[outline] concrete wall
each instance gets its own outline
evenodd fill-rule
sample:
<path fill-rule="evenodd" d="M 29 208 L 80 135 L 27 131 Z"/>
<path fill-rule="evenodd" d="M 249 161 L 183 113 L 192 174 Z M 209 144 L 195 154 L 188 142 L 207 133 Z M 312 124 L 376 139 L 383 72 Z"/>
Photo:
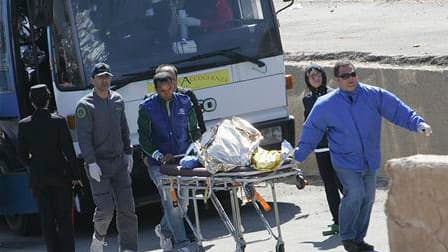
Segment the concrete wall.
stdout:
<path fill-rule="evenodd" d="M 448 230 L 445 225 L 448 221 L 448 198 L 447 194 L 448 186 L 448 156 L 424 155 L 417 155 L 411 157 L 389 160 L 386 165 L 386 172 L 390 176 L 391 180 L 386 207 L 387 221 L 390 249 L 391 252 L 420 252 L 424 251 L 439 252 L 444 252 L 448 251 Z"/>
<path fill-rule="evenodd" d="M 416 110 L 433 128 L 433 135 L 428 137 L 405 130 L 384 120 L 382 132 L 382 166 L 386 160 L 417 154 L 448 154 L 448 69 L 429 67 L 401 67 L 370 64 L 363 64 L 354 62 L 358 75 L 358 79 L 364 83 L 381 87 L 393 92 L 407 104 Z M 293 90 L 288 91 L 288 100 L 290 112 L 296 119 L 296 135 L 300 137 L 300 132 L 303 122 L 303 113 L 302 96 L 306 87 L 304 81 L 304 69 L 309 62 L 286 62 L 286 73 L 291 74 L 295 77 L 296 82 Z M 323 66 L 329 81 L 329 86 L 336 86 L 333 77 L 333 68 L 334 62 L 314 62 Z M 312 153 L 304 165 L 306 174 L 318 174 L 317 166 Z M 385 176 L 382 168 L 379 176 Z"/>

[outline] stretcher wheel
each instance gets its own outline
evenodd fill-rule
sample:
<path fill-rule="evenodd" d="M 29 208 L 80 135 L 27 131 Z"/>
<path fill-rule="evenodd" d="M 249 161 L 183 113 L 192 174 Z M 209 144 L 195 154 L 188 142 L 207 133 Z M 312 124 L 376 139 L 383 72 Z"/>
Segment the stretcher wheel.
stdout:
<path fill-rule="evenodd" d="M 284 244 L 282 243 L 278 244 L 276 246 L 276 252 L 284 252 L 285 251 L 284 246 Z"/>
<path fill-rule="evenodd" d="M 246 245 L 240 245 L 238 248 L 238 244 L 235 251 L 236 252 L 244 252 L 245 250 Z"/>
<path fill-rule="evenodd" d="M 296 188 L 297 186 L 298 190 L 301 190 L 305 188 L 305 186 L 307 183 L 305 179 L 302 174 L 297 174 L 296 177 Z"/>
<path fill-rule="evenodd" d="M 237 246 L 237 250 L 239 252 L 244 252 L 246 247 L 246 245 L 244 241 L 245 240 L 241 240 L 241 243 L 237 244 L 238 247 L 239 244 L 239 251 L 238 248 Z"/>

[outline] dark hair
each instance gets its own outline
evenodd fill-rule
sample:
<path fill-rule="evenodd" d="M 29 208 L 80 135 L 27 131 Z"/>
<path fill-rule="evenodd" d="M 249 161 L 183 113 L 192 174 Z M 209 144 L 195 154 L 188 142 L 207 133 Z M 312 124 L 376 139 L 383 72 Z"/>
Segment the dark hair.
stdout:
<path fill-rule="evenodd" d="M 169 68 L 172 69 L 175 74 L 177 75 L 178 71 L 176 67 L 174 65 L 170 64 L 162 64 L 158 66 L 155 70 L 155 74 L 162 72 L 164 71 L 161 69 L 165 68 Z"/>
<path fill-rule="evenodd" d="M 156 73 L 156 74 L 153 79 L 153 80 L 155 87 L 156 88 L 157 88 L 159 83 L 166 82 L 172 82 L 173 80 L 170 74 L 166 72 L 158 72 L 160 73 Z"/>
<path fill-rule="evenodd" d="M 322 82 L 320 87 L 325 89 L 326 90 L 327 81 L 327 77 L 325 72 L 320 65 L 312 63 L 313 64 L 308 65 L 305 69 L 304 77 L 306 85 L 311 90 L 315 89 L 312 87 L 309 81 L 309 77 L 311 72 L 316 71 L 320 73 L 322 77 Z"/>
<path fill-rule="evenodd" d="M 349 61 L 347 60 L 343 60 L 341 61 L 337 61 L 334 67 L 334 75 L 335 77 L 339 77 L 339 71 L 340 67 L 345 66 L 351 66 L 354 71 L 355 69 L 354 65 Z"/>

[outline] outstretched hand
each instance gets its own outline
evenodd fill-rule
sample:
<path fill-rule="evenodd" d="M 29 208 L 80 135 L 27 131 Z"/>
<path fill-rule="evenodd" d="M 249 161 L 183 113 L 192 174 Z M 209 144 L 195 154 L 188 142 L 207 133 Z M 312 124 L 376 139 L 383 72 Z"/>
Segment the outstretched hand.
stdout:
<path fill-rule="evenodd" d="M 424 134 L 427 136 L 430 136 L 432 133 L 432 129 L 430 125 L 424 122 L 423 122 L 418 125 L 417 132 Z"/>

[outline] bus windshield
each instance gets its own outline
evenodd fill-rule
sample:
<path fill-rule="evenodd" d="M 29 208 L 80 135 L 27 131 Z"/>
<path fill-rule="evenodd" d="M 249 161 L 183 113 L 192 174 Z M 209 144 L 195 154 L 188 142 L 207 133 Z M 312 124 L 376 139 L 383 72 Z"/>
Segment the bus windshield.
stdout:
<path fill-rule="evenodd" d="M 282 54 L 282 48 L 271 1 L 262 0 L 106 0 L 68 0 L 65 7 L 68 11 L 63 19 L 68 23 L 73 23 L 75 28 L 71 32 L 68 24 L 55 38 L 55 47 L 65 51 L 59 54 L 71 59 L 78 58 L 80 63 L 71 66 L 83 65 L 80 71 L 83 81 L 73 81 L 69 89 L 83 89 L 87 87 L 90 70 L 96 62 L 106 62 L 112 67 L 115 82 L 133 81 L 151 78 L 153 69 L 158 65 L 164 63 L 176 63 L 180 72 L 191 71 L 241 62 L 245 59 L 257 59 Z M 230 57 L 216 52 L 230 49 L 243 57 Z M 55 10 L 55 16 L 63 14 Z M 213 55 L 206 57 L 194 57 L 204 55 Z M 65 45 L 69 40 L 73 45 Z"/>

